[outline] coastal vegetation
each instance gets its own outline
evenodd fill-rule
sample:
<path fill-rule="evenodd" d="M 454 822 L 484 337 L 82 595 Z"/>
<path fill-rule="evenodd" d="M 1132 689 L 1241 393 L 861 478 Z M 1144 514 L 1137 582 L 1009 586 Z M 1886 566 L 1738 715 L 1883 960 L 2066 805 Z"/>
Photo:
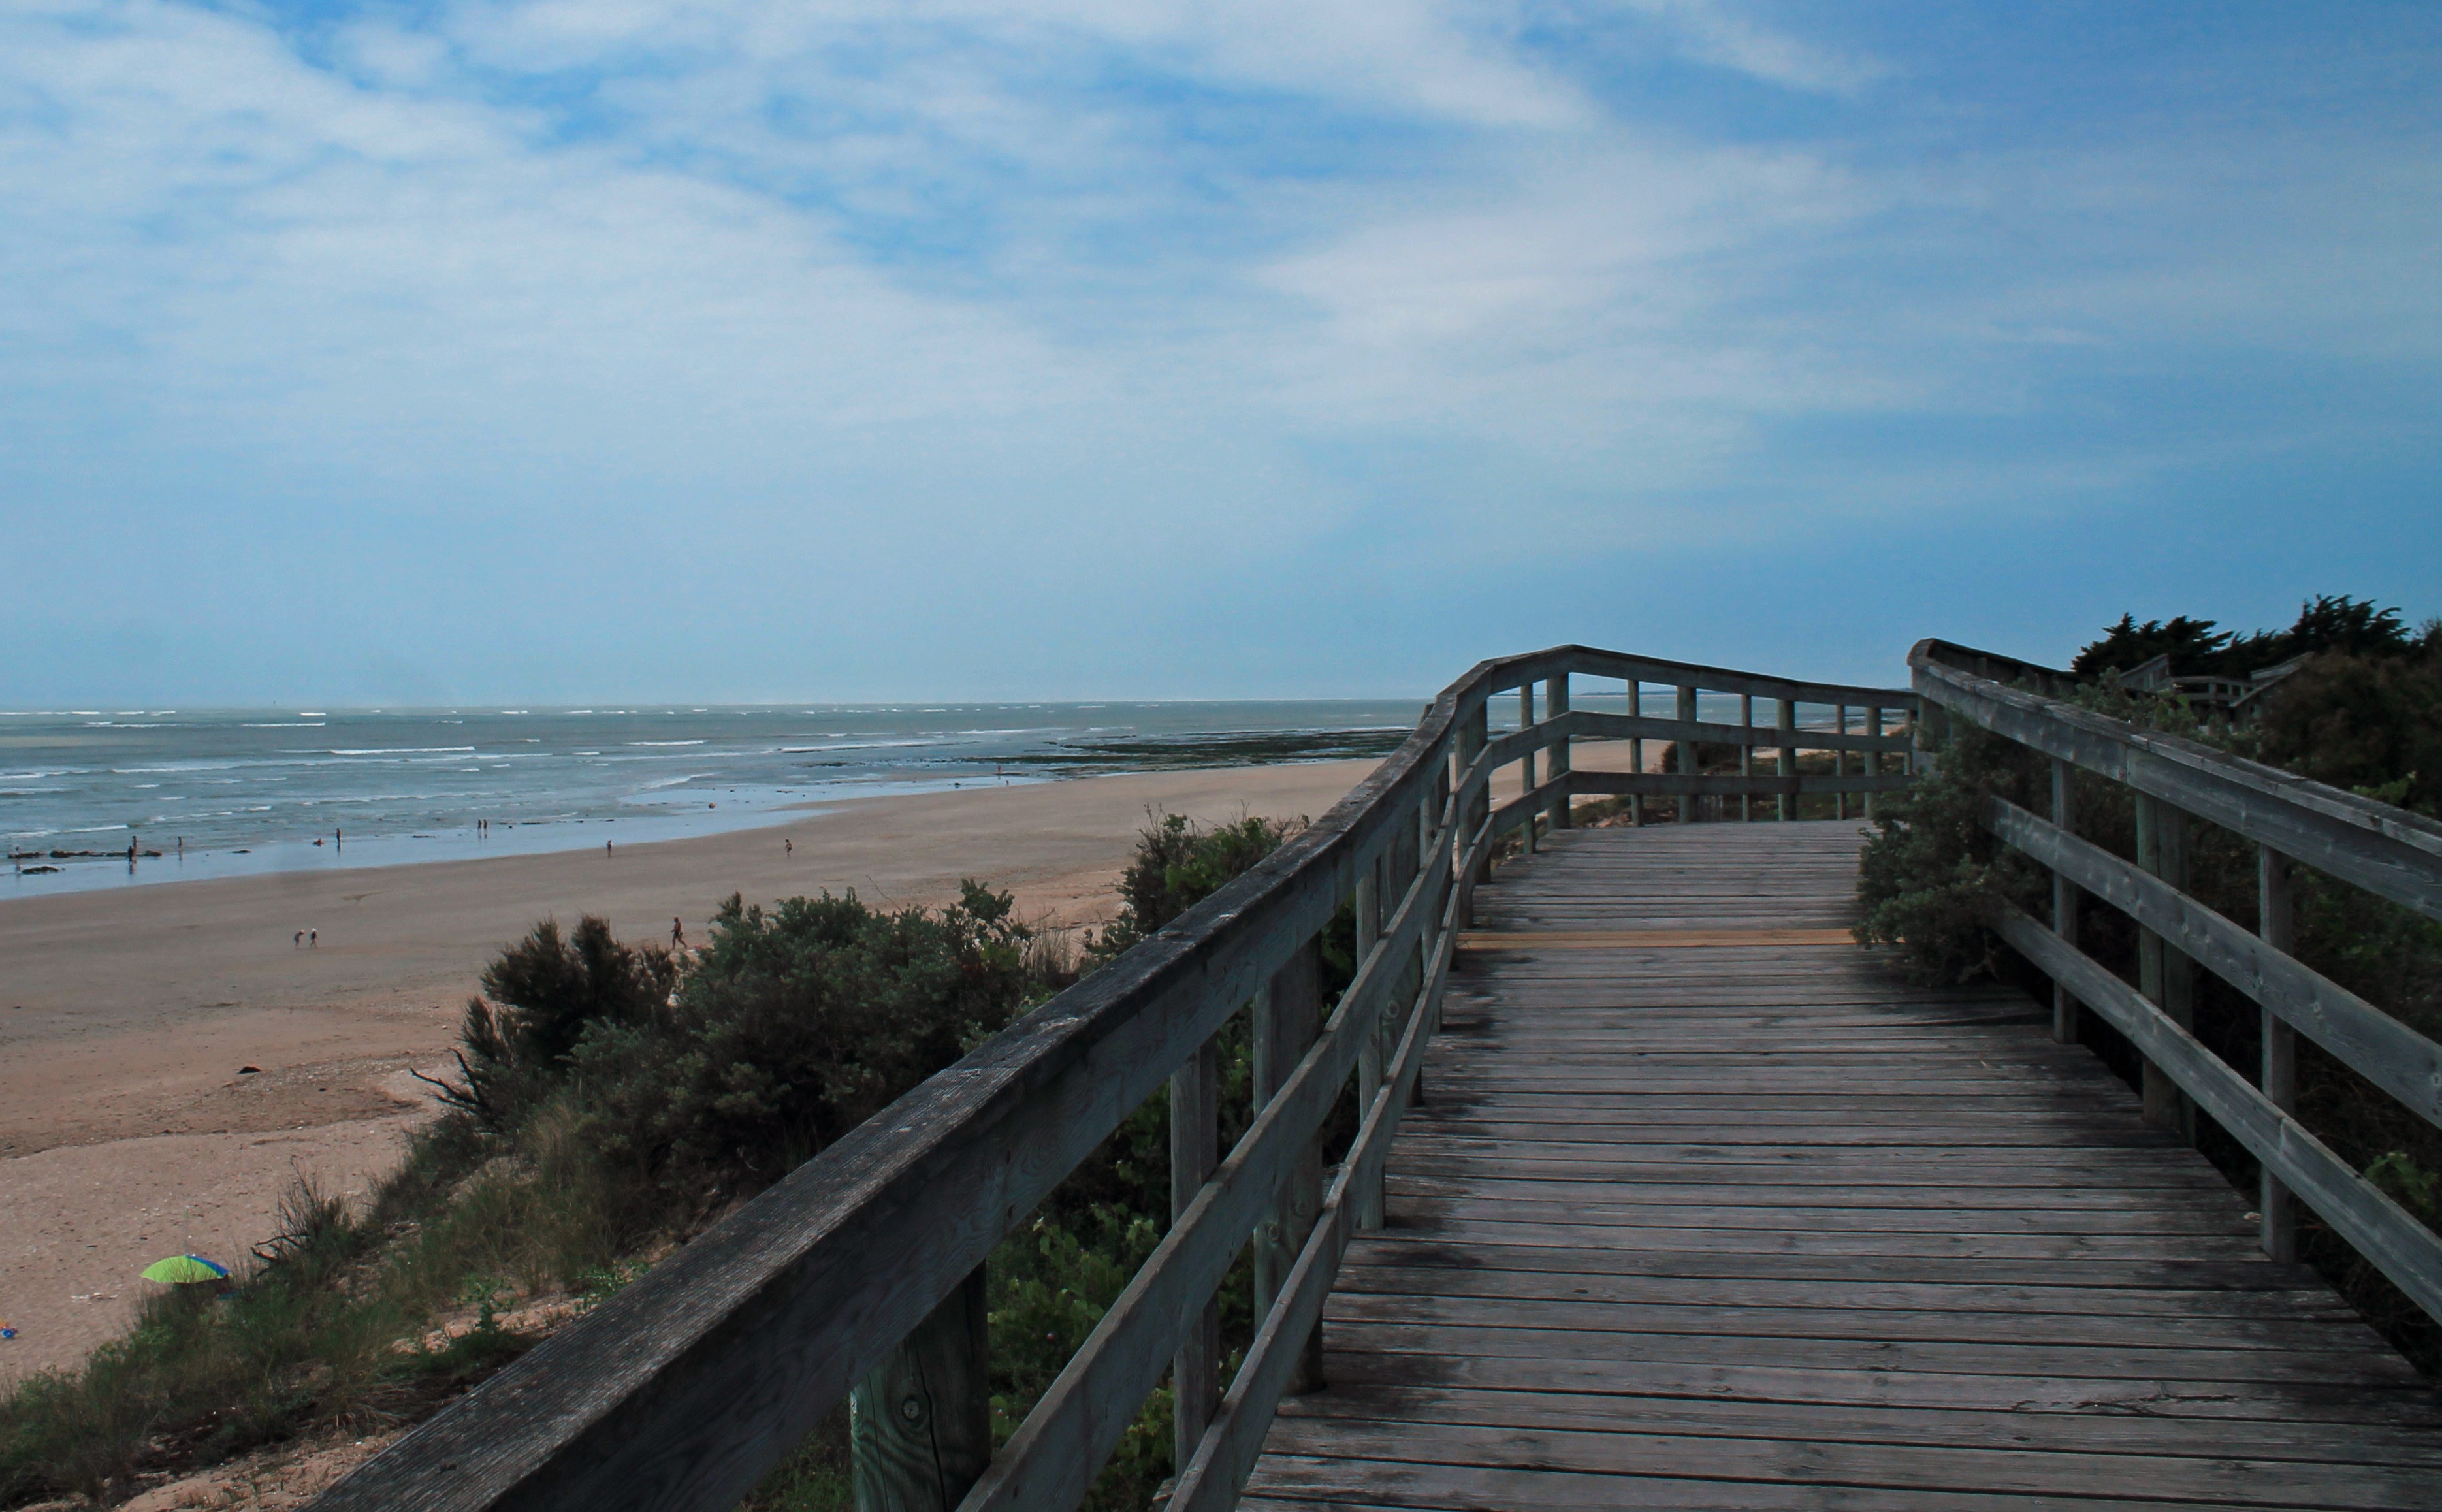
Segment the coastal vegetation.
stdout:
<path fill-rule="evenodd" d="M 2100 713 L 2211 745 L 2423 814 L 2442 819 L 2442 619 L 2411 632 L 2396 611 L 2349 598 L 2312 599 L 2290 628 L 2237 637 L 2193 617 L 2140 624 L 2127 616 L 2078 654 L 2076 703 Z M 1861 865 L 1859 939 L 1891 945 L 1911 975 L 1929 984 L 1997 976 L 2037 986 L 2040 977 L 1985 926 L 2000 900 L 2049 918 L 2050 874 L 1991 837 L 1978 819 L 1991 795 L 2049 812 L 2050 764 L 2025 748 L 1956 720 L 1936 770 L 1883 807 Z M 2300 866 L 2296 885 L 2296 958 L 2431 1037 L 2442 1039 L 2442 924 Z M 2442 1135 L 2301 1035 L 2297 1047 L 2298 1119 L 2428 1227 L 2442 1232 Z M 2300 1212 L 2300 1252 L 2429 1374 L 2442 1371 L 2442 1330 L 2307 1211 Z M 2190 828 L 2187 892 L 2234 922 L 2254 927 L 2258 902 L 2255 847 L 2232 833 L 2198 822 Z M 2239 719 L 2174 697 L 2123 687 L 2119 673 L 2167 653 L 2172 676 L 2242 676 L 2271 662 L 2306 658 Z M 2195 1034 L 2227 1063 L 2249 1073 L 2262 1062 L 2257 1006 L 2210 973 L 2196 974 Z M 2136 816 L 2129 790 L 2082 771 L 2075 775 L 2079 835 L 2126 860 L 2136 857 Z M 2083 897 L 2077 922 L 2082 949 L 2136 981 L 2139 932 L 2120 910 Z M 2134 1085 L 2141 1062 L 2121 1034 L 2091 1012 L 2079 1016 L 2079 1038 Z M 2252 1192 L 2257 1163 L 2235 1140 L 2200 1120 L 2198 1146 L 2234 1182 Z"/>
<path fill-rule="evenodd" d="M 539 924 L 490 964 L 462 1023 L 456 1072 L 438 1087 L 443 1112 L 415 1134 L 401 1167 L 358 1204 L 300 1185 L 282 1207 L 281 1231 L 227 1286 L 175 1288 L 151 1301 L 134 1330 L 77 1369 L 29 1379 L 0 1402 L 0 1505 L 67 1494 L 106 1505 L 158 1481 L 272 1444 L 410 1424 L 649 1269 L 657 1260 L 1028 1010 L 1177 917 L 1277 847 L 1299 825 L 1250 816 L 1212 828 L 1152 813 L 1121 882 L 1119 916 L 1083 938 L 1019 922 L 1009 896 L 970 882 L 947 908 L 878 910 L 851 895 L 723 905 L 705 949 L 690 955 L 620 941 L 601 920 Z M 993 1255 L 987 1268 L 996 1432 L 1012 1430 L 1165 1231 L 1169 1216 L 1166 1096 L 1135 1112 Z M 824 1424 L 747 1503 L 765 1510 L 845 1507 L 849 1502 L 845 1413 Z M 1168 1391 L 1145 1405 L 1087 1504 L 1116 1509 L 1144 1505 L 1172 1467 Z M 1235 1139 L 1251 1117 L 1250 1047 L 1243 1014 L 1224 1035 L 1222 1139 Z M 1224 1348 L 1241 1351 L 1252 1332 L 1250 1279 L 1244 1262 L 1223 1288 Z M 1344 916 L 1325 938 L 1325 988 L 1335 993 L 1350 976 L 1354 928 Z M 1344 1107 L 1331 1136 L 1344 1146 L 1354 1120 Z"/>

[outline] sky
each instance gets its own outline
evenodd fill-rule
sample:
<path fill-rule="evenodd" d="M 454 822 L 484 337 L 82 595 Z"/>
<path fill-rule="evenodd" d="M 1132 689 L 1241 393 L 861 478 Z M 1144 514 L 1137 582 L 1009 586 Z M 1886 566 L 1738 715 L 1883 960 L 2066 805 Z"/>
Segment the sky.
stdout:
<path fill-rule="evenodd" d="M 1795 676 L 1900 683 L 1908 645 L 1929 634 L 2055 664 L 2122 611 L 2285 625 L 2306 594 L 2342 592 L 2442 613 L 2442 5 L 1703 3 L 1699 0 L 455 0 L 364 5 L 14 0 L 0 9 L 0 704 L 1301 697 L 1431 693 L 1477 659 L 1567 641 Z"/>

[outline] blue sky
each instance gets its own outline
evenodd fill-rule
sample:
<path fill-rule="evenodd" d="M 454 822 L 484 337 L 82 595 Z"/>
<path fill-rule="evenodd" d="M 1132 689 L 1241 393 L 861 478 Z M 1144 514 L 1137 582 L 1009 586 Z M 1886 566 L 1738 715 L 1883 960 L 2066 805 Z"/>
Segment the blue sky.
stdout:
<path fill-rule="evenodd" d="M 467 0 L 365 6 L 15 0 L 0 22 L 0 703 L 1301 696 L 1429 692 L 1477 657 L 1565 640 L 1824 677 L 1898 680 L 1906 645 L 1927 633 L 2054 660 L 2123 610 L 2278 625 L 2313 592 L 2442 606 L 2442 5 L 1989 5 L 1051 0 L 1023 7 L 840 0 Z"/>

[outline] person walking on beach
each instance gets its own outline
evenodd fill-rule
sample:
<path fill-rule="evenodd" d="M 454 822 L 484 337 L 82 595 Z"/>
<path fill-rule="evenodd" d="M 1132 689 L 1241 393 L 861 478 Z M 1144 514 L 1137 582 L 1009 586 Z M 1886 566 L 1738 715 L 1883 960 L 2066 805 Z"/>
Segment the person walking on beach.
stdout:
<path fill-rule="evenodd" d="M 308 948 L 319 948 L 319 929 L 309 929 L 307 933 Z"/>
<path fill-rule="evenodd" d="M 302 948 L 304 940 L 304 931 L 301 929 L 296 932 L 293 938 L 293 948 Z"/>
<path fill-rule="evenodd" d="M 784 837 L 784 855 L 793 856 L 793 839 Z"/>
<path fill-rule="evenodd" d="M 683 933 L 683 919 L 674 916 L 672 934 L 672 948 L 674 952 L 683 952 L 687 948 Z"/>

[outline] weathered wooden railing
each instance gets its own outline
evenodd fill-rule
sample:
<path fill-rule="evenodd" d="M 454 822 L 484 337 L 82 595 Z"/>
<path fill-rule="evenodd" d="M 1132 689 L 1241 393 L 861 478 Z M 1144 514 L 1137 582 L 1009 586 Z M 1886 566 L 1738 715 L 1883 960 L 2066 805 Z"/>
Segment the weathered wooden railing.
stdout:
<path fill-rule="evenodd" d="M 2119 1030 L 2143 1058 L 2141 1096 L 2149 1120 L 2192 1134 L 2195 1112 L 2205 1112 L 2261 1162 L 2262 1248 L 2277 1259 L 2295 1258 L 2293 1193 L 2429 1314 L 2442 1321 L 2442 1242 L 2293 1119 L 2295 1035 L 2302 1033 L 2429 1122 L 2442 1124 L 2442 1047 L 2293 958 L 2292 867 L 2299 865 L 2442 920 L 2442 824 L 2216 750 L 2079 708 L 2059 698 L 2074 685 L 2068 674 L 1928 639 L 1909 658 L 1929 739 L 1955 715 L 2050 758 L 2051 792 L 2049 820 L 1996 797 L 1984 820 L 1993 834 L 2051 870 L 2054 881 L 2050 924 L 2008 907 L 1996 923 L 2000 936 L 2054 981 L 2054 1036 L 2073 1040 L 2081 1003 Z M 2251 932 L 2187 893 L 2190 820 L 2220 826 L 2258 847 L 2258 927 Z M 2263 1065 L 2251 1081 L 2193 1036 L 2194 966 L 2201 965 L 2260 1006 Z M 2077 836 L 2074 771 L 2079 768 L 2130 789 L 2136 812 L 2135 865 Z M 2134 988 L 2077 948 L 2076 902 L 2079 889 L 2128 915 L 2140 928 L 2140 984 Z"/>
<path fill-rule="evenodd" d="M 1167 928 L 935 1077 L 326 1493 L 319 1508 L 725 1508 L 755 1485 L 843 1397 L 850 1399 L 860 1503 L 868 1506 L 1065 1509 L 1075 1505 L 1166 1369 L 1177 1387 L 1175 1512 L 1231 1506 L 1283 1394 L 1318 1384 L 1320 1312 L 1351 1232 L 1381 1224 L 1383 1161 L 1433 1029 L 1459 925 L 1503 836 L 1567 825 L 1573 793 L 1673 797 L 1685 821 L 1705 796 L 1777 797 L 1785 818 L 1801 793 L 1872 794 L 1904 785 L 1908 737 L 1884 729 L 1886 712 L 1913 717 L 1910 693 L 1802 683 L 1569 647 L 1480 665 L 1440 695 L 1407 743 L 1318 823 Z M 1171 1089 L 1174 1217 L 1167 1235 L 1007 1444 L 991 1448 L 982 1270 L 987 1254 L 1166 1079 Z M 1217 1149 L 1215 1034 L 1242 1007 L 1251 1013 L 1255 1119 L 1227 1157 Z M 1252 1243 L 1259 1328 L 1223 1394 L 1214 1295 L 1237 1253 Z M 1614 772 L 1572 770 L 1573 739 L 1677 740 L 1679 772 Z M 1354 903 L 1358 966 L 1325 1020 L 1317 938 L 1343 902 Z M 1353 1075 L 1361 1124 L 1327 1188 L 1317 1136 Z M 1631 696 L 1620 716 L 1571 708 L 1572 677 L 1622 679 Z M 1740 748 L 1739 775 L 1698 771 L 1697 741 Z M 1740 723 L 1698 720 L 1704 691 L 1740 698 Z M 1518 690 L 1521 728 L 1493 735 L 1490 701 Z M 1644 716 L 1644 683 L 1676 690 L 1672 719 Z M 1833 729 L 1801 726 L 1798 704 L 1830 705 Z M 1832 752 L 1832 773 L 1799 773 L 1800 751 Z M 1496 773 L 1522 772 L 1518 796 L 1493 804 Z M 1754 724 L 1755 699 L 1778 701 L 1773 725 Z M 1777 752 L 1775 772 L 1754 771 L 1757 748 Z"/>

